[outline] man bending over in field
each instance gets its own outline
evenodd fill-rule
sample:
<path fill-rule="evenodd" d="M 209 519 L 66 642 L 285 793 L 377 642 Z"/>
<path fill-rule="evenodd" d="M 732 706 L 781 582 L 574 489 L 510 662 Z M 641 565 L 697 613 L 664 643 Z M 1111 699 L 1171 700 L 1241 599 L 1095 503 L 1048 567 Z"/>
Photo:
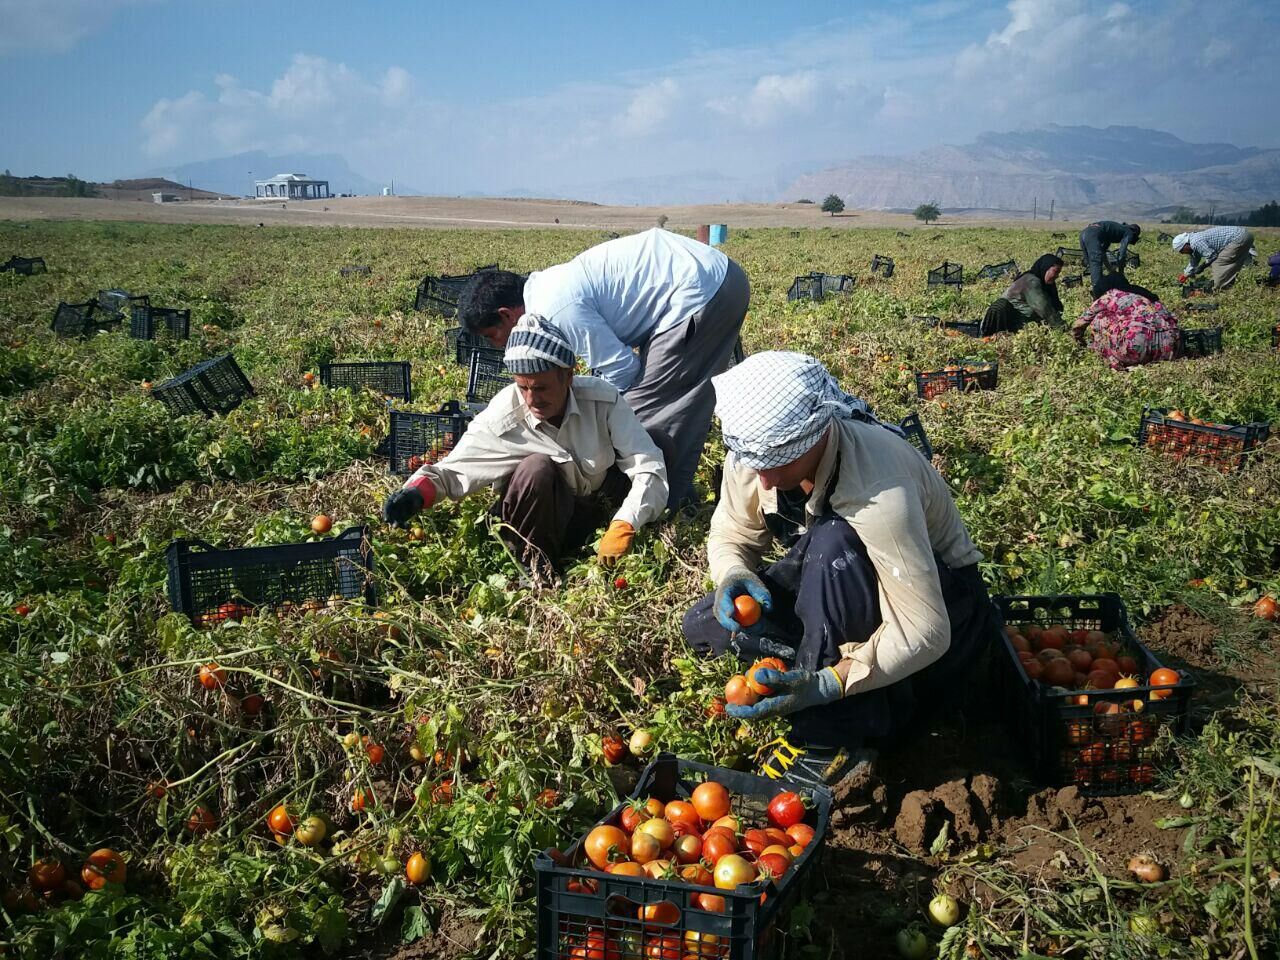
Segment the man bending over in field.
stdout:
<path fill-rule="evenodd" d="M 504 360 L 515 382 L 501 390 L 467 428 L 452 451 L 439 462 L 419 468 L 383 505 L 384 520 L 402 527 L 419 511 L 430 508 L 441 495 L 456 500 L 482 487 L 495 486 L 502 494 L 493 511 L 504 522 L 503 538 L 540 581 L 554 580 L 565 558 L 580 548 L 612 513 L 612 519 L 598 549 L 598 560 L 609 566 L 629 550 L 636 531 L 661 514 L 668 497 L 667 475 L 663 454 L 614 387 L 600 379 L 573 375 L 576 358 L 562 330 L 540 317 L 527 314 L 509 334 Z"/>
<path fill-rule="evenodd" d="M 1179 283 L 1185 283 L 1206 268 L 1212 267 L 1213 292 L 1217 292 L 1232 286 L 1241 268 L 1251 263 L 1255 255 L 1253 234 L 1244 227 L 1234 226 L 1216 226 L 1200 232 L 1178 234 L 1172 241 L 1173 251 L 1191 256 L 1189 262 L 1179 279 Z"/>
<path fill-rule="evenodd" d="M 692 496 L 692 481 L 708 434 L 715 396 L 709 378 L 727 367 L 747 311 L 750 287 L 744 271 L 715 247 L 657 228 L 594 246 L 569 262 L 532 273 L 526 281 L 507 271 L 483 271 L 472 277 L 460 295 L 456 318 L 463 327 L 501 347 L 525 310 L 557 323 L 588 368 L 622 392 L 639 419 L 652 434 L 662 433 L 670 439 L 671 455 L 667 460 L 671 507 L 677 507 Z"/>
<path fill-rule="evenodd" d="M 850 770 L 851 750 L 869 758 L 867 743 L 900 733 L 923 706 L 935 706 L 958 687 L 998 629 L 977 565 L 982 556 L 968 535 L 945 481 L 913 446 L 872 414 L 865 403 L 846 394 L 818 360 L 796 353 L 770 352 L 755 355 L 713 380 L 727 454 L 721 497 L 712 519 L 707 549 L 714 589 L 685 614 L 682 630 L 693 648 L 705 653 L 771 653 L 791 662 L 788 671 L 760 670 L 755 679 L 775 692 L 751 706 L 727 706 L 730 715 L 751 719 L 789 714 L 792 733 L 765 746 L 758 757 L 763 775 L 835 784 Z M 766 616 L 746 631 L 735 619 L 735 601 L 745 594 L 759 603 Z M 789 547 L 782 559 L 761 568 L 759 562 L 775 537 Z"/>

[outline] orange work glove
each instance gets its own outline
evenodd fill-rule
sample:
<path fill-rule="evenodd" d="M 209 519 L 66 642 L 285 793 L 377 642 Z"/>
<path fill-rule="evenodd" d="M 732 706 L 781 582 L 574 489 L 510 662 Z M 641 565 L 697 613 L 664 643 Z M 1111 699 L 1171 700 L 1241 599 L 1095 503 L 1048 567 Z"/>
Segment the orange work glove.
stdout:
<path fill-rule="evenodd" d="M 597 555 L 599 562 L 604 566 L 611 566 L 630 549 L 636 531 L 629 522 L 614 519 L 610 524 L 599 545 Z"/>

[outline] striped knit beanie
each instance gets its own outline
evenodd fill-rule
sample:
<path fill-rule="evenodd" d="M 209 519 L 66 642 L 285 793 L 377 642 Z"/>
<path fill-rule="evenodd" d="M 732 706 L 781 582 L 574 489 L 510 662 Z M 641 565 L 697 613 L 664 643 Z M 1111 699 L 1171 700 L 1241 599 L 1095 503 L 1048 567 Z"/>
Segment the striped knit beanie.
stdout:
<path fill-rule="evenodd" d="M 563 332 L 554 324 L 541 316 L 525 314 L 511 331 L 506 346 L 504 360 L 507 370 L 514 375 L 526 375 L 539 373 L 558 368 L 573 369 L 576 359 L 574 352 Z"/>

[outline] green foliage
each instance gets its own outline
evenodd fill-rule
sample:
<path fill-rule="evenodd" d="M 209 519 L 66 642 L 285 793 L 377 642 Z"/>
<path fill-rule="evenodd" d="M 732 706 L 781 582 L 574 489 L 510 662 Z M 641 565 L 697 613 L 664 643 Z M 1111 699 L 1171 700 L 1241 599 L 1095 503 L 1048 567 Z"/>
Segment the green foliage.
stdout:
<path fill-rule="evenodd" d="M 927 224 L 940 218 L 941 213 L 940 209 L 936 203 L 923 203 L 916 208 L 913 212 L 913 216 Z"/>
<path fill-rule="evenodd" d="M 830 194 L 824 200 L 821 206 L 821 210 L 830 214 L 834 217 L 835 214 L 843 212 L 845 205 L 842 199 L 838 196 L 834 194 Z"/>

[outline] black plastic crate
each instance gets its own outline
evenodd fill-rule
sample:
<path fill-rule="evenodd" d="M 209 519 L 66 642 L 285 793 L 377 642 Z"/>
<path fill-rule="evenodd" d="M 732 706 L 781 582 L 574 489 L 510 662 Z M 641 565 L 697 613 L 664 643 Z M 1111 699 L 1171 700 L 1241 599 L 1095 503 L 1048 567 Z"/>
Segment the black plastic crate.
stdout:
<path fill-rule="evenodd" d="M 135 339 L 153 340 L 158 334 L 167 335 L 176 339 L 190 339 L 190 310 L 156 307 L 144 303 L 134 305 L 131 310 L 130 323 L 130 336 Z"/>
<path fill-rule="evenodd" d="M 1181 358 L 1205 357 L 1222 351 L 1222 327 L 1193 329 L 1178 327 L 1173 332 L 1176 337 L 1174 349 L 1175 356 Z"/>
<path fill-rule="evenodd" d="M 1106 254 L 1106 260 L 1107 266 L 1113 270 L 1118 270 L 1122 267 L 1119 256 L 1119 251 L 1109 249 Z M 1123 268 L 1134 267 L 1139 267 L 1141 264 L 1140 255 L 1132 251 L 1127 251 Z"/>
<path fill-rule="evenodd" d="M 893 258 L 877 254 L 874 255 L 870 265 L 870 270 L 873 275 L 881 275 L 886 279 L 892 278 L 896 266 Z"/>
<path fill-rule="evenodd" d="M 1213 289 L 1213 282 L 1211 278 L 1207 277 L 1196 277 L 1181 285 L 1181 295 L 1183 299 L 1187 299 L 1211 293 Z"/>
<path fill-rule="evenodd" d="M 237 620 L 270 610 L 320 611 L 347 600 L 361 600 L 372 606 L 376 601 L 373 573 L 373 550 L 368 527 L 352 527 L 333 537 L 311 542 L 220 550 L 201 540 L 177 540 L 167 548 L 168 596 L 172 611 L 188 615 L 196 626 L 212 626 L 228 620 Z"/>
<path fill-rule="evenodd" d="M 445 330 L 446 350 L 453 355 L 456 363 L 463 366 L 470 366 L 472 355 L 477 352 L 484 352 L 501 358 L 504 351 L 494 347 L 487 339 L 482 336 L 468 332 L 461 327 L 450 327 Z"/>
<path fill-rule="evenodd" d="M 995 390 L 998 382 L 998 362 L 970 361 L 963 363 L 954 363 L 941 370 L 915 373 L 918 398 L 929 400 L 949 390 Z"/>
<path fill-rule="evenodd" d="M 26 276 L 48 272 L 44 259 L 40 257 L 27 258 L 14 255 L 7 261 L 0 265 L 0 272 L 11 272 Z"/>
<path fill-rule="evenodd" d="M 1157 235 L 1157 240 L 1160 242 L 1171 242 L 1175 236 L 1164 231 L 1160 231 Z"/>
<path fill-rule="evenodd" d="M 1200 313 L 1209 312 L 1216 312 L 1220 305 L 1216 302 L 1197 302 L 1184 303 L 1181 308 L 1190 312 L 1196 312 Z"/>
<path fill-rule="evenodd" d="M 788 291 L 787 298 L 789 302 L 804 300 L 822 301 L 828 294 L 837 294 L 851 292 L 856 287 L 856 278 L 849 275 L 832 275 L 814 271 L 808 275 L 796 277 Z"/>
<path fill-rule="evenodd" d="M 567 851 L 567 866 L 546 850 L 535 858 L 538 926 L 536 960 L 575 960 L 584 956 L 604 960 L 682 960 L 779 960 L 788 953 L 787 933 L 790 911 L 813 887 L 827 839 L 832 798 L 828 789 L 803 789 L 813 803 L 805 821 L 815 830 L 813 839 L 782 877 L 725 890 L 682 882 L 607 874 L 596 870 L 585 858 L 579 842 Z M 800 789 L 794 784 L 683 760 L 664 752 L 644 770 L 631 797 L 637 799 L 653 797 L 663 802 L 688 798 L 698 784 L 708 779 L 721 783 L 740 801 L 734 812 L 753 822 L 765 822 L 768 801 L 782 791 Z M 678 919 L 666 924 L 638 919 L 643 905 L 673 903 Z M 723 898 L 723 912 L 708 912 L 695 900 L 702 893 Z M 604 952 L 575 951 L 593 932 Z M 620 803 L 601 823 L 617 825 L 623 807 Z"/>
<path fill-rule="evenodd" d="M 903 431 L 907 440 L 920 450 L 926 459 L 932 459 L 933 451 L 931 444 L 928 439 L 918 414 L 912 413 L 902 419 L 898 425 Z"/>
<path fill-rule="evenodd" d="M 446 276 L 425 276 L 418 286 L 414 306 L 415 310 L 429 310 L 447 318 L 453 317 L 456 313 L 457 302 L 468 280 L 477 273 L 497 270 L 499 266 L 495 263 L 478 268 L 470 274 Z"/>
<path fill-rule="evenodd" d="M 1063 261 L 1064 267 L 1071 266 L 1076 266 L 1083 267 L 1084 263 L 1084 251 L 1078 247 L 1070 248 L 1060 246 L 1055 252 L 1056 256 Z"/>
<path fill-rule="evenodd" d="M 511 375 L 507 372 L 501 355 L 495 356 L 495 351 L 475 351 L 471 357 L 466 398 L 468 403 L 483 407 L 502 389 L 514 382 Z"/>
<path fill-rule="evenodd" d="M 339 272 L 342 277 L 347 277 L 357 275 L 370 275 L 372 269 L 367 265 L 346 265 L 341 267 Z"/>
<path fill-rule="evenodd" d="M 398 399 L 407 403 L 412 401 L 411 384 L 411 363 L 407 361 L 368 361 L 364 362 L 344 362 L 322 363 L 320 367 L 320 380 L 323 385 L 331 389 L 347 388 L 356 390 L 367 388 L 385 396 Z"/>
<path fill-rule="evenodd" d="M 1226 472 L 1238 468 L 1244 461 L 1248 452 L 1266 441 L 1270 432 L 1269 424 L 1260 422 L 1238 425 L 1193 422 L 1189 419 L 1170 418 L 1168 409 L 1147 409 L 1143 411 L 1138 438 L 1140 446 L 1160 451 L 1179 461 L 1189 458 L 1206 461 Z"/>
<path fill-rule="evenodd" d="M 389 473 L 403 476 L 411 474 L 422 466 L 437 462 L 452 450 L 466 429 L 470 416 L 457 401 L 448 401 L 435 413 L 419 413 L 391 410 L 388 435 Z"/>
<path fill-rule="evenodd" d="M 231 352 L 199 363 L 173 378 L 153 388 L 152 396 L 166 405 L 175 415 L 227 413 L 254 393 L 252 386 L 239 367 Z"/>
<path fill-rule="evenodd" d="M 993 280 L 1018 274 L 1018 266 L 1014 258 L 1001 263 L 986 265 L 979 270 L 977 276 L 979 280 Z"/>
<path fill-rule="evenodd" d="M 116 322 L 118 318 L 101 310 L 95 300 L 82 303 L 59 302 L 51 323 L 51 329 L 61 337 L 85 337 Z"/>
<path fill-rule="evenodd" d="M 1089 795 L 1115 795 L 1139 792 L 1153 787 L 1156 771 L 1151 749 L 1160 730 L 1167 726 L 1180 735 L 1188 733 L 1194 680 L 1184 675 L 1164 699 L 1154 699 L 1147 678 L 1163 664 L 1133 634 L 1122 599 L 1116 594 L 1054 596 L 997 596 L 992 599 L 1005 624 L 1046 626 L 1061 625 L 1071 631 L 1100 631 L 1114 636 L 1123 650 L 1137 662 L 1140 686 L 1119 690 L 1068 690 L 1028 678 L 1008 632 L 1002 631 L 996 671 L 1005 719 L 1013 739 L 1028 758 L 1037 781 L 1046 786 L 1074 785 Z M 1131 709 L 1135 700 L 1143 703 L 1140 710 Z"/>
<path fill-rule="evenodd" d="M 130 315 L 135 307 L 149 305 L 149 295 L 133 295 L 122 289 L 115 288 L 106 290 L 99 290 L 97 294 L 97 305 L 102 312 L 112 317 L 113 321 L 122 321 L 126 314 Z"/>
<path fill-rule="evenodd" d="M 963 268 L 962 264 L 945 261 L 942 265 L 937 268 L 929 270 L 927 276 L 927 286 L 931 288 L 937 286 L 962 288 L 964 283 Z"/>
<path fill-rule="evenodd" d="M 1063 276 L 1061 281 L 1065 289 L 1070 289 L 1082 286 L 1084 281 L 1083 274 L 1079 275 Z"/>
<path fill-rule="evenodd" d="M 946 336 L 957 336 L 961 335 L 980 339 L 983 335 L 981 331 L 982 321 L 943 321 L 939 320 L 936 325 Z"/>

